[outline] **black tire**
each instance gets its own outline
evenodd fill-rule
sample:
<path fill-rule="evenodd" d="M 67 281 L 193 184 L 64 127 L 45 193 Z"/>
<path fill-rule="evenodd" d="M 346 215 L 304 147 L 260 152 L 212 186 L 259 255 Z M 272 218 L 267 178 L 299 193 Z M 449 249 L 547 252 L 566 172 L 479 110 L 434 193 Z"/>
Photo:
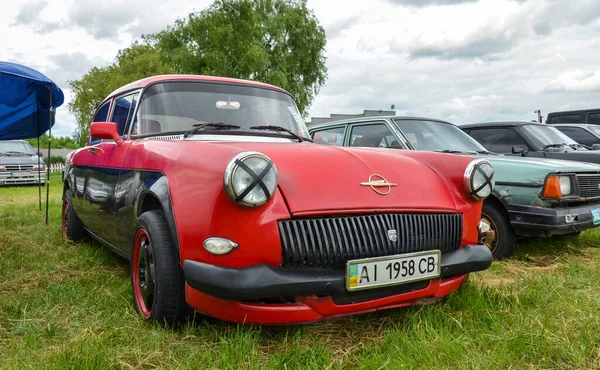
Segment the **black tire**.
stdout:
<path fill-rule="evenodd" d="M 162 211 L 154 210 L 143 213 L 138 219 L 137 218 L 133 243 L 131 263 L 131 278 L 134 304 L 136 309 L 143 317 L 146 322 L 159 322 L 169 325 L 183 322 L 189 315 L 191 311 L 185 300 L 185 284 L 183 271 L 180 266 L 174 242 Z"/>
<path fill-rule="evenodd" d="M 81 221 L 73 208 L 72 201 L 72 194 L 70 189 L 65 189 L 63 194 L 62 217 L 62 226 L 63 238 L 71 240 L 77 242 L 87 239 L 87 234 Z"/>
<path fill-rule="evenodd" d="M 490 202 L 484 202 L 482 213 L 482 222 L 488 222 L 495 233 L 495 241 L 492 242 L 484 237 L 480 237 L 480 242 L 486 244 L 491 249 L 494 259 L 501 260 L 510 257 L 514 252 L 517 240 L 516 235 L 504 210 L 499 208 L 499 206 Z"/>

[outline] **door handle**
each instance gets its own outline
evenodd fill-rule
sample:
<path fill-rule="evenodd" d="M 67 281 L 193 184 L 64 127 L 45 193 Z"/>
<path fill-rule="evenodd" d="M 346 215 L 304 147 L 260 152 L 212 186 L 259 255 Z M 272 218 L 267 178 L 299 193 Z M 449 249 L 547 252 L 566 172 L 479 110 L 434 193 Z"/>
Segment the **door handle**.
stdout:
<path fill-rule="evenodd" d="M 99 151 L 101 155 L 102 154 L 105 152 L 100 148 L 98 147 L 90 147 L 89 149 L 88 147 L 88 152 L 90 152 L 92 154 L 97 154 Z"/>

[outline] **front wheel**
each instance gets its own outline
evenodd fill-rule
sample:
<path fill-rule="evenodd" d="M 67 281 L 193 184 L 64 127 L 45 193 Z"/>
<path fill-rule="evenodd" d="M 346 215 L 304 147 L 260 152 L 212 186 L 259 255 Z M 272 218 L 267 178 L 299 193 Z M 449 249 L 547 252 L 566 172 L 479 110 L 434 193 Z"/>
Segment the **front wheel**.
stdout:
<path fill-rule="evenodd" d="M 501 260 L 510 257 L 514 252 L 516 244 L 516 235 L 505 213 L 494 204 L 485 201 L 482 210 L 481 222 L 485 224 L 488 229 L 480 235 L 479 242 L 488 246 L 495 260 Z"/>
<path fill-rule="evenodd" d="M 62 215 L 62 231 L 64 239 L 69 239 L 76 242 L 81 241 L 85 239 L 87 235 L 85 230 L 83 224 L 75 212 L 73 208 L 72 201 L 72 194 L 71 189 L 65 189 L 63 194 Z"/>
<path fill-rule="evenodd" d="M 185 301 L 185 287 L 183 271 L 180 266 L 174 243 L 164 215 L 161 211 L 153 210 L 144 213 L 137 219 L 131 261 L 131 278 L 133 290 L 134 303 L 137 311 L 143 316 L 144 320 L 151 322 L 156 321 L 168 324 L 173 324 L 184 321 L 189 314 L 190 308 Z"/>

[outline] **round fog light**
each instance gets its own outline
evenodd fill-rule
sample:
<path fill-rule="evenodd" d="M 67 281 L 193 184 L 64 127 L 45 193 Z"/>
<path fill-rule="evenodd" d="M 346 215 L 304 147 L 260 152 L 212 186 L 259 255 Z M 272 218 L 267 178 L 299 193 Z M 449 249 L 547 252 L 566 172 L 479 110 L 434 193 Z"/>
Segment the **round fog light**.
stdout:
<path fill-rule="evenodd" d="M 230 253 L 234 249 L 238 247 L 238 244 L 228 239 L 219 237 L 211 237 L 206 239 L 203 243 L 204 248 L 211 253 L 217 255 L 224 255 Z"/>

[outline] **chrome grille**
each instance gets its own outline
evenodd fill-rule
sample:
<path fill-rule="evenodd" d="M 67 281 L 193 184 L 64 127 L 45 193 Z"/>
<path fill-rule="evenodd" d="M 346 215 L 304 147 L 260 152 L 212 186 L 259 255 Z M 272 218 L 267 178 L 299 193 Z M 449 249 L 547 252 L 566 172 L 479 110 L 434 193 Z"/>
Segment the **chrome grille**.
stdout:
<path fill-rule="evenodd" d="M 7 172 L 16 171 L 32 171 L 34 166 L 32 165 L 4 165 L 5 169 Z"/>
<path fill-rule="evenodd" d="M 407 253 L 439 249 L 443 253 L 459 249 L 462 238 L 462 214 L 421 214 L 388 213 L 374 215 L 299 219 L 278 221 L 282 245 L 282 266 L 297 267 L 343 267 L 348 260 Z M 396 230 L 397 240 L 393 242 L 387 233 L 391 230 Z"/>
<path fill-rule="evenodd" d="M 600 175 L 576 175 L 577 180 L 579 188 L 579 195 L 583 197 L 600 197 Z"/>

